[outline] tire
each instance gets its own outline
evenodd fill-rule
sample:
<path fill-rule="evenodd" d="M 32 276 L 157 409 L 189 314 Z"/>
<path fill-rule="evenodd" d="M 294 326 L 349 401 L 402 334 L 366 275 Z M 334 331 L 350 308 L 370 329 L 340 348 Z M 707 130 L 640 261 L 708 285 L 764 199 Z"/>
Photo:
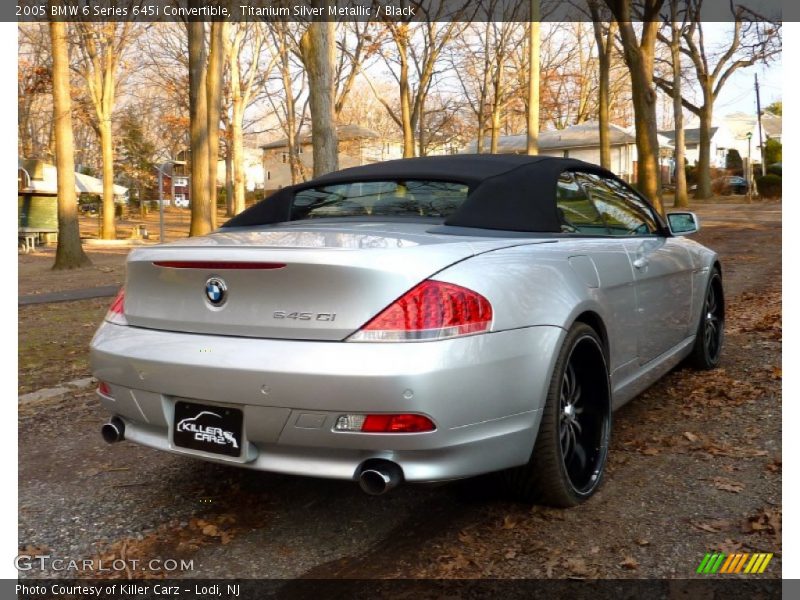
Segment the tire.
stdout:
<path fill-rule="evenodd" d="M 594 330 L 584 323 L 576 323 L 568 332 L 556 362 L 532 455 L 527 464 L 504 472 L 504 479 L 509 492 L 518 500 L 563 508 L 575 506 L 586 500 L 596 491 L 602 480 L 607 457 L 611 427 L 611 402 L 609 377 L 602 341 Z"/>
<path fill-rule="evenodd" d="M 725 315 L 724 298 L 721 275 L 719 269 L 715 267 L 712 271 L 708 283 L 698 326 L 694 345 L 687 361 L 690 366 L 699 370 L 710 370 L 719 366 L 724 338 L 724 319 Z"/>

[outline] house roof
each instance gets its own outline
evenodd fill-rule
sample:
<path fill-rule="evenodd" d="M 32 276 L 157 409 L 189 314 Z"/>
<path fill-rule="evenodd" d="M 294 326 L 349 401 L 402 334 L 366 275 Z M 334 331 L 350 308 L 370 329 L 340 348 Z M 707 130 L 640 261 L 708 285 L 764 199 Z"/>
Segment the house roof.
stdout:
<path fill-rule="evenodd" d="M 37 159 L 18 159 L 18 168 L 23 169 L 29 174 L 30 181 L 26 191 L 50 194 L 57 194 L 57 168 L 53 165 Z M 75 185 L 77 193 L 85 193 L 103 195 L 103 180 L 83 174 L 75 172 Z M 127 194 L 128 188 L 114 183 L 114 195 L 121 196 Z"/>
<path fill-rule="evenodd" d="M 599 147 L 599 123 L 595 121 L 589 121 L 558 130 L 541 131 L 539 135 L 538 145 L 540 150 L 560 150 Z M 518 134 L 516 135 L 500 136 L 498 143 L 498 153 L 505 154 L 522 154 L 526 152 L 527 146 L 527 134 Z M 610 145 L 615 146 L 635 144 L 635 135 L 629 130 L 612 123 L 609 127 Z M 477 148 L 477 140 L 472 140 L 461 153 L 474 153 Z M 490 150 L 490 140 L 488 136 L 484 143 L 485 150 Z M 662 140 L 665 144 L 668 140 Z"/>
<path fill-rule="evenodd" d="M 762 116 L 762 125 L 766 138 L 775 138 L 780 139 L 782 136 L 782 117 L 780 116 L 769 113 L 764 113 Z"/>
<path fill-rule="evenodd" d="M 684 129 L 685 140 L 684 144 L 699 144 L 700 138 L 700 128 L 690 128 L 688 129 Z M 675 130 L 665 130 L 658 133 L 668 139 L 673 144 L 675 140 Z M 713 138 L 719 127 L 711 127 L 710 134 L 711 138 Z"/>
<path fill-rule="evenodd" d="M 339 141 L 347 141 L 361 139 L 375 139 L 380 137 L 380 134 L 370 129 L 357 125 L 352 124 L 348 125 L 341 125 L 337 127 L 337 133 Z M 288 138 L 284 138 L 262 145 L 261 149 L 275 149 L 288 147 Z M 308 145 L 312 143 L 313 132 L 309 131 L 301 134 L 298 140 L 301 145 Z"/>

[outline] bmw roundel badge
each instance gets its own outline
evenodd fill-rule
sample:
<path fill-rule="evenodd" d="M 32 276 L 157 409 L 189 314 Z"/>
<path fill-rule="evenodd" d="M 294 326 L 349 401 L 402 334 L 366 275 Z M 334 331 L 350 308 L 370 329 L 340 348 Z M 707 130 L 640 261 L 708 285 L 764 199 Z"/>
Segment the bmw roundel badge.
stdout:
<path fill-rule="evenodd" d="M 225 302 L 227 295 L 227 287 L 225 283 L 221 278 L 215 277 L 211 277 L 206 281 L 205 288 L 205 295 L 210 304 L 216 307 L 220 306 Z"/>

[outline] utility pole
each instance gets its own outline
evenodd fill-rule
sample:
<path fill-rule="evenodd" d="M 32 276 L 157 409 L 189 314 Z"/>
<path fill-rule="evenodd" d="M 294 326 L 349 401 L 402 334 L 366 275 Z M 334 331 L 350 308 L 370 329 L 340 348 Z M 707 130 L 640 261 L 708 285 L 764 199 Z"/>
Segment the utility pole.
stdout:
<path fill-rule="evenodd" d="M 759 134 L 759 146 L 761 157 L 761 175 L 766 176 L 766 168 L 765 151 L 763 139 L 761 114 L 760 93 L 757 73 L 755 73 L 755 87 L 757 107 L 757 114 Z"/>

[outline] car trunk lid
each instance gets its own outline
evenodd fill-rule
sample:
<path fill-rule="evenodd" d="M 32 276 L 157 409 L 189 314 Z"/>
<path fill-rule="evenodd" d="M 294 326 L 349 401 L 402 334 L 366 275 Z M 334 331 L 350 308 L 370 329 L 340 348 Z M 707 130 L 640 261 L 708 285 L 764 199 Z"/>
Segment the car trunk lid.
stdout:
<path fill-rule="evenodd" d="M 225 231 L 202 237 L 133 251 L 128 260 L 125 306 L 125 315 L 131 326 L 195 333 L 302 340 L 343 340 L 410 288 L 452 264 L 480 253 L 523 243 L 521 239 L 503 240 L 427 234 L 421 226 L 418 231 L 377 229 L 373 225 L 361 228 L 297 228 Z"/>

